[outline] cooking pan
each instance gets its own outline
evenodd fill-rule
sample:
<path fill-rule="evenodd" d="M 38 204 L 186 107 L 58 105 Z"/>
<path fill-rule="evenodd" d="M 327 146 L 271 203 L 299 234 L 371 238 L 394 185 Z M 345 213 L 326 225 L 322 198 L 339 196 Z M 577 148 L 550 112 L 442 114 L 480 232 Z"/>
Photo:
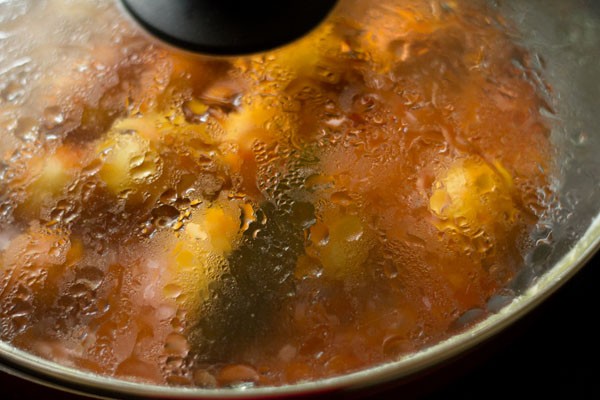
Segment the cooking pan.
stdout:
<path fill-rule="evenodd" d="M 526 257 L 526 264 L 510 285 L 513 296 L 500 306 L 494 308 L 488 317 L 451 338 L 396 361 L 339 377 L 279 387 L 263 387 L 248 389 L 202 389 L 158 386 L 124 381 L 84 372 L 48 361 L 22 351 L 5 342 L 0 342 L 0 369 L 37 382 L 78 392 L 108 397 L 155 398 L 217 398 L 280 397 L 329 392 L 352 391 L 405 379 L 454 357 L 497 334 L 535 308 L 575 274 L 589 260 L 600 245 L 600 131 L 600 61 L 600 3 L 593 0 L 498 0 L 489 2 L 521 33 L 515 39 L 531 52 L 533 63 L 542 71 L 552 96 L 554 110 L 547 113 L 547 118 L 553 121 L 552 141 L 557 152 L 557 174 L 553 184 L 558 206 L 545 218 L 546 230 L 539 233 L 537 247 Z M 0 76 L 5 73 L 5 65 L 18 65 L 19 59 L 15 53 L 0 54 Z M 26 7 L 26 1 L 0 2 L 0 7 Z M 10 34 L 0 31 L 0 40 L 4 40 Z"/>

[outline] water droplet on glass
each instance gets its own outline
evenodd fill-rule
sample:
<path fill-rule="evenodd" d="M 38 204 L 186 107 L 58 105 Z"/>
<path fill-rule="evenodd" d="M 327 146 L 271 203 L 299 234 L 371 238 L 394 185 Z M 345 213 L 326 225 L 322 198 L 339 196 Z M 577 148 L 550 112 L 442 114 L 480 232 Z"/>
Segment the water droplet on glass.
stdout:
<path fill-rule="evenodd" d="M 186 338 L 182 335 L 178 333 L 170 333 L 165 340 L 165 351 L 171 355 L 185 357 L 189 351 L 190 347 Z"/>
<path fill-rule="evenodd" d="M 50 106 L 45 109 L 43 114 L 44 120 L 44 125 L 49 129 L 55 128 L 60 125 L 65 121 L 65 117 L 60 107 L 56 106 Z"/>
<path fill-rule="evenodd" d="M 472 309 L 465 312 L 458 318 L 452 323 L 451 328 L 452 330 L 459 331 L 463 330 L 469 327 L 482 320 L 486 315 L 486 311 L 478 308 L 476 309 Z"/>
<path fill-rule="evenodd" d="M 487 305 L 487 310 L 493 313 L 497 313 L 510 303 L 514 298 L 514 293 L 508 290 L 504 290 L 504 291 L 498 294 L 494 295 L 488 300 Z"/>
<path fill-rule="evenodd" d="M 182 294 L 183 290 L 181 286 L 177 284 L 169 284 L 165 286 L 163 291 L 165 296 L 169 298 L 176 298 L 178 297 Z"/>
<path fill-rule="evenodd" d="M 257 371 L 253 368 L 246 365 L 237 364 L 235 365 L 229 365 L 220 370 L 218 377 L 218 381 L 224 386 L 240 388 L 239 387 L 249 388 L 259 381 L 260 377 Z"/>
<path fill-rule="evenodd" d="M 400 335 L 390 335 L 383 340 L 382 350 L 385 355 L 394 359 L 407 352 L 411 349 L 411 344 L 409 339 Z"/>
<path fill-rule="evenodd" d="M 385 260 L 383 266 L 383 271 L 385 276 L 389 279 L 395 279 L 399 276 L 398 268 L 395 261 Z"/>
<path fill-rule="evenodd" d="M 105 274 L 102 270 L 96 267 L 92 266 L 85 266 L 78 269 L 76 274 L 77 278 L 77 282 L 85 285 L 88 289 L 93 291 L 98 289 L 102 283 L 104 279 Z"/>
<path fill-rule="evenodd" d="M 352 204 L 352 199 L 348 193 L 344 192 L 336 192 L 331 195 L 331 201 L 336 204 L 343 206 L 348 206 Z"/>
<path fill-rule="evenodd" d="M 589 136 L 587 132 L 583 131 L 576 136 L 575 140 L 575 144 L 578 146 L 582 146 L 586 145 L 589 140 Z"/>
<path fill-rule="evenodd" d="M 203 123 L 208 120 L 209 112 L 209 107 L 205 104 L 201 102 L 196 100 L 192 100 L 184 103 L 183 108 L 183 112 L 185 117 L 188 122 L 196 124 Z"/>
<path fill-rule="evenodd" d="M 19 82 L 15 81 L 10 81 L 12 82 L 8 83 L 0 93 L 0 96 L 6 101 L 10 103 L 15 103 L 25 94 L 25 90 L 23 86 Z"/>
<path fill-rule="evenodd" d="M 193 380 L 195 385 L 202 388 L 215 388 L 217 385 L 217 381 L 215 377 L 209 372 L 203 369 L 199 369 L 194 371 L 193 376 Z"/>
<path fill-rule="evenodd" d="M 32 118 L 24 117 L 19 119 L 15 127 L 13 132 L 16 137 L 26 142 L 33 142 L 37 140 L 39 136 L 39 126 L 36 120 Z"/>
<path fill-rule="evenodd" d="M 168 227 L 172 227 L 177 221 L 180 215 L 179 209 L 169 205 L 162 205 L 154 209 L 153 209 L 151 213 L 153 218 L 153 222 L 155 226 L 161 228 Z"/>
<path fill-rule="evenodd" d="M 160 200 L 161 202 L 165 204 L 169 204 L 174 203 L 177 199 L 177 192 L 173 189 L 168 189 L 161 195 Z"/>

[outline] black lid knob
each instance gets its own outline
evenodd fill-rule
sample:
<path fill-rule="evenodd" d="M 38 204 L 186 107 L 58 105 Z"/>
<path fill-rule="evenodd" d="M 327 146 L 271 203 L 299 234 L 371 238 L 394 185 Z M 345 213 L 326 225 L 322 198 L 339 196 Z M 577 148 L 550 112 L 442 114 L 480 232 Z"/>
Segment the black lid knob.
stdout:
<path fill-rule="evenodd" d="M 191 51 L 217 55 L 234 55 L 254 53 L 271 49 L 288 43 L 306 34 L 319 24 L 326 17 L 336 4 L 337 0 L 256 0 L 252 1 L 224 0 L 121 0 L 125 7 L 138 22 L 151 33 L 160 39 L 175 46 Z"/>

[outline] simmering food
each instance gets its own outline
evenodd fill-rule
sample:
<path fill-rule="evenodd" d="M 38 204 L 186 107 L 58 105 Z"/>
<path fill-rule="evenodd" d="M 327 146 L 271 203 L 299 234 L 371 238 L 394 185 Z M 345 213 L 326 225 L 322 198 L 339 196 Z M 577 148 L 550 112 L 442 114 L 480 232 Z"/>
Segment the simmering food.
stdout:
<path fill-rule="evenodd" d="M 483 1 L 343 0 L 331 17 L 309 36 L 276 51 L 244 58 L 212 59 L 177 52 L 150 41 L 120 16 L 112 3 L 55 0 L 48 3 L 8 1 L 15 18 L 0 19 L 0 124 L 2 131 L 0 183 L 0 338 L 26 351 L 75 368 L 121 378 L 163 384 L 196 386 L 277 385 L 334 376 L 400 358 L 438 342 L 486 316 L 489 303 L 510 294 L 507 288 L 531 246 L 529 236 L 549 204 L 552 151 L 544 110 L 551 113 L 546 88 L 528 53 L 516 43 L 516 33 Z M 48 6 L 60 11 L 61 26 L 45 20 Z M 18 26 L 32 26 L 27 41 Z"/>

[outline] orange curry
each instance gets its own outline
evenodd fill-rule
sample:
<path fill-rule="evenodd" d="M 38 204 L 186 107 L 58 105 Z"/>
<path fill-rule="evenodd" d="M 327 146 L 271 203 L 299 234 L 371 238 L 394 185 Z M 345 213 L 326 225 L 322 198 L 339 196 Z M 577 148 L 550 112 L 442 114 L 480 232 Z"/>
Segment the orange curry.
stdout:
<path fill-rule="evenodd" d="M 46 117 L 42 130 L 59 138 L 3 156 L 8 169 L 3 175 L 0 227 L 11 240 L 0 251 L 0 338 L 24 350 L 69 366 L 106 375 L 161 384 L 200 386 L 277 385 L 334 376 L 397 359 L 443 340 L 486 315 L 488 300 L 504 290 L 519 269 L 531 244 L 528 237 L 547 204 L 552 153 L 548 126 L 539 111 L 547 106 L 528 53 L 519 46 L 510 27 L 481 1 L 342 1 L 332 16 L 312 34 L 284 48 L 251 57 L 212 59 L 179 53 L 138 38 L 137 51 L 121 55 L 112 44 L 97 44 L 98 57 L 114 60 L 118 80 L 94 82 L 96 104 L 83 103 L 75 89 L 61 101 L 51 90 L 40 94 L 61 102 L 62 117 Z"/>

